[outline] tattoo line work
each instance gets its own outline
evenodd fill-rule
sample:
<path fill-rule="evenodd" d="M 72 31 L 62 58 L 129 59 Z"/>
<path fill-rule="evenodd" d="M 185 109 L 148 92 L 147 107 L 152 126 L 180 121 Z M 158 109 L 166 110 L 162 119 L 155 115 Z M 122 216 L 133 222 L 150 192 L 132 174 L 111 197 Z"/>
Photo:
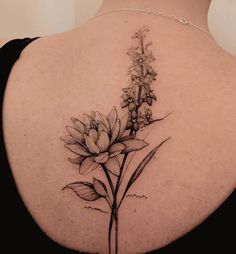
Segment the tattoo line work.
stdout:
<path fill-rule="evenodd" d="M 148 199 L 148 197 L 144 195 L 130 194 L 126 195 L 126 197 L 128 197 L 133 198 L 131 197 L 142 199 Z"/>
<path fill-rule="evenodd" d="M 83 207 L 90 210 L 101 212 L 104 213 L 108 213 L 108 212 L 99 208 L 88 206 Z"/>
<path fill-rule="evenodd" d="M 151 87 L 152 83 L 156 80 L 157 74 L 151 65 L 155 60 L 152 51 L 149 49 L 152 43 L 145 40 L 146 36 L 149 30 L 146 26 L 136 31 L 132 38 L 137 44 L 130 47 L 127 53 L 133 63 L 128 69 L 128 73 L 130 80 L 128 87 L 122 89 L 123 93 L 122 97 L 121 106 L 122 110 L 126 110 L 126 113 L 120 118 L 115 106 L 107 116 L 97 111 L 93 111 L 89 114 L 84 113 L 80 119 L 75 118 L 71 118 L 72 126 L 67 126 L 66 128 L 68 135 L 61 137 L 61 140 L 65 142 L 65 147 L 71 151 L 76 157 L 72 158 L 68 158 L 71 163 L 78 165 L 79 173 L 83 175 L 92 173 L 95 170 L 100 169 L 104 175 L 102 180 L 94 177 L 92 182 L 80 181 L 68 184 L 62 190 L 70 189 L 80 198 L 88 202 L 92 202 L 101 199 L 105 200 L 110 211 L 110 219 L 108 231 L 108 253 L 118 253 L 119 212 L 122 203 L 126 197 L 136 197 L 148 199 L 145 195 L 140 196 L 127 194 L 131 187 L 141 175 L 143 171 L 156 154 L 160 147 L 170 139 L 170 136 L 148 152 L 136 168 L 132 170 L 132 174 L 126 182 L 124 176 L 130 163 L 128 160 L 132 155 L 145 148 L 149 145 L 144 139 L 137 138 L 137 134 L 146 127 L 165 119 L 169 114 L 162 118 L 154 118 L 151 107 L 157 99 L 153 89 Z M 101 209 L 87 206 L 84 208 L 105 212 Z"/>

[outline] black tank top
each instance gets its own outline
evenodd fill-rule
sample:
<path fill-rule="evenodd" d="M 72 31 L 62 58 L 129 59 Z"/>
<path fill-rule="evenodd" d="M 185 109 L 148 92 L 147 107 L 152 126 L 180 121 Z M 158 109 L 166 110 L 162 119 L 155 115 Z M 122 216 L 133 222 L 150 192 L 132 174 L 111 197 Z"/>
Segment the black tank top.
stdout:
<path fill-rule="evenodd" d="M 17 190 L 15 183 L 8 161 L 3 138 L 3 131 L 1 127 L 1 135 L 0 139 L 1 145 L 1 166 L 0 170 L 1 174 L 1 212 L 4 214 L 1 214 L 1 253 L 5 254 L 9 254 L 17 252 L 20 253 L 62 254 L 74 254 L 79 252 L 67 249 L 50 240 L 35 222 L 27 210 Z M 226 201 L 211 215 L 201 224 L 189 233 L 172 243 L 161 249 L 149 253 L 168 254 L 181 254 L 186 253 L 190 254 L 197 253 L 218 253 L 230 254 L 236 253 L 236 235 L 235 231 L 236 225 L 236 191 L 234 191 Z M 21 53 L 25 47 L 37 38 L 27 38 L 23 39 L 18 39 L 10 41 L 0 48 L 0 78 L 1 100 L 1 124 L 2 122 L 2 106 L 4 93 L 9 75 L 14 64 L 19 58 Z"/>

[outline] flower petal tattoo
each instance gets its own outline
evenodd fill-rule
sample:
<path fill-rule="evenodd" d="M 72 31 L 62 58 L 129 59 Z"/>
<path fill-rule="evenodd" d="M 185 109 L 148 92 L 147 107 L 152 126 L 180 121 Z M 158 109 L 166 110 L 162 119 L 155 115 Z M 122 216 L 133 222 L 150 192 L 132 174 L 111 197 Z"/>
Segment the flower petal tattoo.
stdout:
<path fill-rule="evenodd" d="M 92 182 L 81 181 L 71 183 L 65 186 L 62 190 L 71 189 L 78 197 L 87 202 L 93 202 L 99 199 L 103 199 L 107 204 L 110 210 L 109 214 L 110 216 L 108 231 L 108 253 L 118 253 L 119 217 L 119 210 L 126 197 L 129 190 L 137 180 L 161 147 L 169 138 L 167 138 L 147 153 L 137 167 L 133 169 L 133 172 L 128 180 L 123 181 L 127 168 L 126 164 L 128 158 L 131 153 L 140 151 L 149 146 L 147 142 L 137 137 L 139 131 L 155 123 L 165 119 L 169 114 L 159 119 L 154 117 L 151 107 L 157 100 L 152 84 L 156 81 L 158 75 L 151 64 L 156 60 L 151 50 L 152 42 L 146 42 L 146 37 L 149 30 L 146 26 L 136 31 L 132 38 L 135 42 L 135 45 L 131 46 L 127 53 L 130 58 L 132 63 L 128 69 L 129 81 L 128 86 L 122 89 L 120 111 L 125 111 L 120 117 L 116 107 L 113 107 L 109 113 L 105 115 L 97 111 L 92 111 L 90 114 L 84 113 L 79 119 L 72 117 L 70 125 L 66 126 L 67 135 L 62 136 L 61 140 L 65 143 L 65 147 L 75 156 L 68 158 L 69 162 L 78 166 L 80 175 L 91 174 L 96 170 L 100 169 L 104 175 L 102 179 L 93 178 Z M 89 206 L 86 207 L 93 211 L 99 211 L 105 213 L 103 209 Z M 113 238 L 111 234 L 115 234 Z"/>

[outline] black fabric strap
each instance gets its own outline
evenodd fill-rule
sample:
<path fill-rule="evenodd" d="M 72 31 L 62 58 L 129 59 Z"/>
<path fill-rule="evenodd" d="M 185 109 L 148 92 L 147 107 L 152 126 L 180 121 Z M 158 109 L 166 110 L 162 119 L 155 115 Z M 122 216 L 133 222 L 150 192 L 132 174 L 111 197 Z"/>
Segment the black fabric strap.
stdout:
<path fill-rule="evenodd" d="M 33 41 L 39 37 L 35 37 L 37 38 L 32 38 L 18 39 L 12 40 L 7 43 L 0 48 L 0 80 L 1 98 L 1 102 L 3 97 L 3 96 L 5 89 L 6 84 L 12 68 L 15 63 L 19 58 L 21 53 L 25 47 Z"/>
<path fill-rule="evenodd" d="M 6 86 L 12 67 L 19 58 L 21 53 L 26 46 L 37 38 L 30 39 L 26 38 L 24 39 L 16 39 L 10 41 L 0 48 L 0 108 L 0 116 L 1 120 L 0 131 L 0 175 L 1 185 L 0 183 L 1 189 L 1 204 L 3 204 L 3 207 L 1 207 L 1 228 L 3 224 L 7 229 L 7 224 L 6 220 L 8 212 L 7 209 L 9 203 L 11 208 L 12 204 L 12 201 L 18 200 L 17 201 L 20 211 L 26 210 L 23 204 L 21 204 L 19 195 L 16 188 L 10 168 L 4 143 L 2 123 L 2 119 L 3 99 Z M 1 235 L 6 234 L 3 231 Z"/>
<path fill-rule="evenodd" d="M 40 37 L 35 38 L 15 39 L 8 42 L 0 48 L 0 117 L 1 125 L 2 125 L 2 120 L 3 100 L 5 91 L 8 79 L 13 66 L 17 60 L 18 60 L 23 49 L 33 41 Z M 4 162 L 4 166 L 9 167 L 7 159 L 6 154 L 3 137 L 3 131 L 1 126 L 0 134 L 0 138 L 1 158 L 1 165 L 2 167 Z"/>

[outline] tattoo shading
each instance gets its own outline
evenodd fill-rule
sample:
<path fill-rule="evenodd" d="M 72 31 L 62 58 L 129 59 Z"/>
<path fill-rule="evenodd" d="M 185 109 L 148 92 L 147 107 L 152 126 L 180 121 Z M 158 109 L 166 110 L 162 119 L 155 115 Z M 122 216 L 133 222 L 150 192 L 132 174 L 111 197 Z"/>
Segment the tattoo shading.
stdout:
<path fill-rule="evenodd" d="M 135 198 L 144 199 L 148 199 L 148 197 L 144 195 L 131 194 L 127 194 L 126 197 Z"/>
<path fill-rule="evenodd" d="M 119 215 L 119 210 L 125 198 L 133 195 L 127 195 L 127 193 L 140 176 L 144 170 L 160 148 L 169 138 L 166 139 L 149 151 L 136 168 L 132 169 L 132 173 L 128 180 L 124 177 L 127 170 L 128 159 L 133 152 L 138 152 L 149 146 L 146 141 L 137 137 L 137 134 L 146 127 L 165 119 L 168 115 L 162 118 L 154 118 L 151 107 L 157 98 L 151 86 L 157 77 L 157 73 L 151 65 L 155 60 L 152 51 L 150 50 L 151 42 L 146 42 L 146 36 L 149 31 L 147 27 L 143 27 L 136 32 L 131 38 L 135 41 L 135 45 L 131 46 L 127 53 L 133 63 L 128 69 L 129 81 L 129 85 L 122 89 L 121 111 L 127 111 L 120 117 L 115 106 L 107 116 L 97 111 L 93 111 L 89 114 L 84 113 L 80 119 L 75 118 L 71 118 L 72 126 L 67 126 L 66 129 L 68 134 L 60 138 L 65 143 L 65 147 L 73 153 L 74 157 L 68 159 L 72 163 L 78 165 L 79 173 L 83 175 L 87 174 L 91 174 L 96 170 L 100 169 L 103 175 L 100 180 L 94 177 L 92 181 L 80 181 L 71 183 L 65 186 L 62 190 L 70 189 L 80 198 L 90 203 L 102 198 L 108 205 L 110 218 L 108 230 L 108 253 L 118 253 Z M 100 211 L 104 213 L 103 209 L 93 208 L 89 205 L 84 207 L 91 210 Z M 145 198 L 145 195 L 139 197 Z"/>
<path fill-rule="evenodd" d="M 85 206 L 84 208 L 95 211 L 98 211 L 104 213 L 108 213 L 108 212 L 99 208 L 89 206 Z"/>

